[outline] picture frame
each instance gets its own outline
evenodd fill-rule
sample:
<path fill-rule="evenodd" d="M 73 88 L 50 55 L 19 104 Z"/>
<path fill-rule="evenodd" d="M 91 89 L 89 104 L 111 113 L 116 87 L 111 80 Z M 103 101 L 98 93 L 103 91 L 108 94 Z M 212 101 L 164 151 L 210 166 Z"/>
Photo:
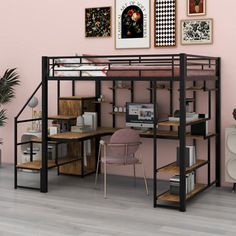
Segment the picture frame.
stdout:
<path fill-rule="evenodd" d="M 85 11 L 85 37 L 89 38 L 90 37 L 110 37 L 111 35 L 111 7 L 98 7 L 96 8 L 86 8 Z"/>
<path fill-rule="evenodd" d="M 154 12 L 155 16 L 154 18 L 155 20 L 155 27 L 154 32 L 155 37 L 154 44 L 155 47 L 165 47 L 176 46 L 176 0 L 155 0 L 155 8 Z"/>
<path fill-rule="evenodd" d="M 190 16 L 201 16 L 206 15 L 206 1 L 208 0 L 187 0 L 187 15 Z"/>
<path fill-rule="evenodd" d="M 150 48 L 150 0 L 116 0 L 115 3 L 115 49 L 140 48 Z"/>
<path fill-rule="evenodd" d="M 181 20 L 181 44 L 183 45 L 196 44 L 212 44 L 213 42 L 213 19 L 209 18 L 207 19 L 191 19 Z"/>

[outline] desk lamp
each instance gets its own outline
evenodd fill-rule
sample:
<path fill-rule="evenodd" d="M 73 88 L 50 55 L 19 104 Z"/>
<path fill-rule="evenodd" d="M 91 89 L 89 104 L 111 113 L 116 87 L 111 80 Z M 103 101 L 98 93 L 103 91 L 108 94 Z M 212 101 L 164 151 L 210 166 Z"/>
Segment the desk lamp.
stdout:
<path fill-rule="evenodd" d="M 38 98 L 37 97 L 33 97 L 28 103 L 27 105 L 32 109 L 32 119 L 34 119 L 34 109 L 38 104 Z M 31 129 L 32 133 L 34 130 L 34 126 L 33 128 L 34 124 L 34 121 L 32 121 L 32 125 Z"/>

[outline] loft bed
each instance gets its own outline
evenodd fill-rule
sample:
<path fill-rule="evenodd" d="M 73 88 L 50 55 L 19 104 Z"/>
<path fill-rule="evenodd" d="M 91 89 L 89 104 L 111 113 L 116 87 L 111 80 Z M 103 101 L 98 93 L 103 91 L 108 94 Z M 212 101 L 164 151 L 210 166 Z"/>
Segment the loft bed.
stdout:
<path fill-rule="evenodd" d="M 105 55 L 101 56 L 93 55 L 88 55 L 69 57 L 42 57 L 42 117 L 42 159 L 40 171 L 40 192 L 48 192 L 48 171 L 47 148 L 48 142 L 58 140 L 65 141 L 63 137 L 50 138 L 47 133 L 48 127 L 48 85 L 49 81 L 57 81 L 57 98 L 59 101 L 60 93 L 61 81 L 72 81 L 72 97 L 76 96 L 75 85 L 76 81 L 95 81 L 95 98 L 99 98 L 101 91 L 101 85 L 102 81 L 112 81 L 112 103 L 114 106 L 116 99 L 116 94 L 115 90 L 117 81 L 130 81 L 131 102 L 134 102 L 134 83 L 137 81 L 145 81 L 149 82 L 150 102 L 154 104 L 154 121 L 152 133 L 140 136 L 153 139 L 153 206 L 177 208 L 181 211 L 186 211 L 186 201 L 206 189 L 213 185 L 220 186 L 221 179 L 220 166 L 220 154 L 221 150 L 220 139 L 221 128 L 220 123 L 220 88 L 221 62 L 219 57 L 204 56 L 184 54 L 162 54 L 158 55 Z M 179 122 L 171 122 L 167 120 L 158 122 L 157 111 L 157 91 L 160 87 L 168 90 L 170 95 L 169 114 L 173 116 L 174 82 L 179 83 L 179 102 L 180 118 Z M 164 139 L 179 139 L 180 165 L 178 168 L 174 162 L 161 167 L 157 167 L 157 141 L 159 138 Z M 208 92 L 208 117 L 190 122 L 186 120 L 186 103 L 188 99 L 186 96 L 186 91 L 192 91 L 194 111 L 196 108 L 196 99 L 198 91 Z M 193 139 L 193 145 L 196 145 L 196 140 L 207 140 L 208 144 L 207 160 L 200 160 L 191 168 L 186 168 L 185 163 L 185 147 L 187 138 Z M 167 191 L 160 194 L 157 190 L 157 177 L 159 173 L 168 173 L 171 172 L 180 174 L 180 189 L 179 196 L 173 196 Z M 195 124 L 210 120 L 212 111 L 211 106 L 212 92 L 215 92 L 215 131 L 203 137 L 196 136 L 192 136 L 186 133 L 186 127 Z M 186 174 L 199 168 L 207 165 L 207 184 L 198 184 L 192 192 L 186 194 Z M 211 181 L 211 139 L 215 137 L 215 180 Z M 98 114 L 98 126 L 101 126 L 101 104 L 96 103 L 96 110 Z M 116 122 L 115 115 L 113 112 L 112 117 L 112 126 L 116 129 Z M 157 123 L 159 127 L 164 126 L 170 127 L 168 131 L 159 130 L 156 125 Z M 17 171 L 17 158 L 15 158 L 15 175 Z M 17 180 L 15 177 L 15 188 L 17 188 Z M 97 137 L 98 137 L 103 136 L 101 131 Z M 213 83 L 213 87 L 209 87 L 209 83 Z M 112 133 L 111 131 L 103 133 L 105 134 Z M 165 82 L 164 86 L 159 84 Z"/>
<path fill-rule="evenodd" d="M 109 79 L 116 79 L 113 77 L 133 77 L 147 80 L 153 77 L 167 77 L 169 80 L 171 76 L 173 80 L 178 80 L 182 66 L 179 55 L 164 56 L 158 55 L 144 55 L 142 56 L 102 56 L 94 56 L 76 57 L 72 58 L 68 57 L 61 58 L 55 57 L 50 59 L 49 64 L 50 70 L 49 77 L 59 78 L 68 77 L 81 77 L 79 78 L 88 77 L 105 77 Z M 186 77 L 189 78 L 196 79 L 202 77 L 215 79 L 216 75 L 216 64 L 213 57 L 199 57 L 190 55 L 186 57 Z"/>

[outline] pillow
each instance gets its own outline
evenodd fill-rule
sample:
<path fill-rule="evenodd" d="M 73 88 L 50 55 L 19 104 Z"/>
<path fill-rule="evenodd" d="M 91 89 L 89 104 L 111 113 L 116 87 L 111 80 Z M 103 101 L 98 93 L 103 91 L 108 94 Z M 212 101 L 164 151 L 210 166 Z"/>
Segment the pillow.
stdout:
<path fill-rule="evenodd" d="M 81 55 L 86 57 L 86 58 L 82 58 L 88 60 L 90 62 L 95 63 L 93 64 L 98 64 L 100 65 L 109 63 L 109 60 L 106 58 L 102 58 L 98 56 L 98 55 L 83 54 Z M 90 56 L 97 56 L 99 57 L 92 57 L 94 58 L 89 57 Z M 87 55 L 88 57 L 87 59 Z"/>
<path fill-rule="evenodd" d="M 58 58 L 60 59 L 55 59 L 55 62 L 53 63 L 58 64 L 59 68 L 60 66 L 63 67 L 79 67 L 81 66 L 80 62 L 80 58 Z"/>

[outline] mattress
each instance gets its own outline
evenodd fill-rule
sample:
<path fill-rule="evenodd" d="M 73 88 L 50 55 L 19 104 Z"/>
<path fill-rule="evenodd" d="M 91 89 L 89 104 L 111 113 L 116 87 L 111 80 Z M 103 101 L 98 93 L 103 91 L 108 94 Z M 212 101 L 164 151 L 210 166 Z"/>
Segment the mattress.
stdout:
<path fill-rule="evenodd" d="M 132 65 L 122 66 L 114 65 L 116 66 L 111 66 L 111 70 L 107 71 L 107 76 L 110 77 L 118 76 L 119 77 L 148 77 L 171 77 L 172 75 L 172 67 L 170 66 L 154 66 L 140 65 L 142 66 Z M 205 70 L 199 69 L 194 69 L 192 68 L 187 70 L 187 76 L 215 76 L 215 70 L 213 69 L 203 69 Z M 174 67 L 174 76 L 178 77 L 180 74 L 180 68 L 178 67 Z"/>
<path fill-rule="evenodd" d="M 51 70 L 50 76 L 61 77 L 86 77 L 90 76 L 95 77 L 139 77 L 169 77 L 173 76 L 178 77 L 180 74 L 180 66 L 175 66 L 172 72 L 172 66 L 166 66 L 145 64 L 125 65 L 115 64 L 111 64 L 109 67 L 108 64 L 101 65 L 93 64 L 83 59 L 83 63 L 86 63 L 82 65 L 80 59 L 63 59 L 56 62 L 56 65 L 54 66 L 54 70 Z M 208 68 L 203 70 L 202 70 L 200 66 L 194 68 L 190 67 L 187 70 L 187 76 L 215 76 L 215 69 Z"/>

